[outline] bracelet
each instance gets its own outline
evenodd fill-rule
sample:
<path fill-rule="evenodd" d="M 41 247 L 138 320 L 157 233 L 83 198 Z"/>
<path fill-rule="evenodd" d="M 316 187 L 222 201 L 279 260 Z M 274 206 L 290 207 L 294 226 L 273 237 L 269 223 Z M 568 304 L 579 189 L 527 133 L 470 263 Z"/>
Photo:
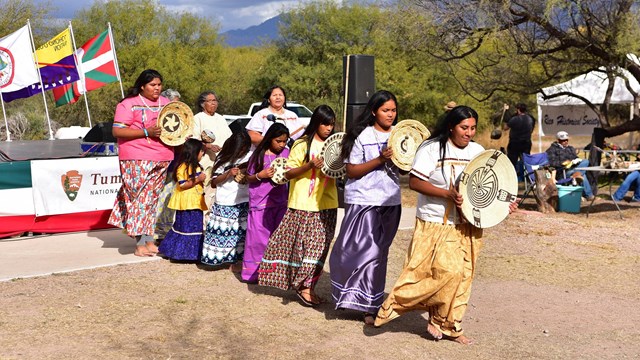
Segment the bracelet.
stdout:
<path fill-rule="evenodd" d="M 258 177 L 258 173 L 255 174 L 256 180 L 260 181 L 263 180 Z"/>
<path fill-rule="evenodd" d="M 147 137 L 149 136 L 148 132 L 146 128 L 143 128 L 144 133 L 145 137 L 149 138 Z"/>

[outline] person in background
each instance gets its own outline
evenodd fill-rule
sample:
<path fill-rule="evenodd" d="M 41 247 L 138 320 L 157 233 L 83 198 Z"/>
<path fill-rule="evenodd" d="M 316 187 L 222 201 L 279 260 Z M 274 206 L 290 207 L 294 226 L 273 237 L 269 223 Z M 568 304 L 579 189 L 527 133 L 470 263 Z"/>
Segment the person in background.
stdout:
<path fill-rule="evenodd" d="M 177 160 L 174 156 L 174 160 L 169 165 L 165 182 L 163 189 L 159 197 L 158 206 L 156 213 L 156 224 L 154 238 L 157 243 L 161 242 L 171 228 L 173 224 L 175 216 L 175 210 L 171 209 L 167 206 L 175 187 L 175 183 L 173 173 L 175 170 Z M 171 101 L 179 101 L 181 96 L 179 92 L 173 89 L 166 89 L 160 94 Z M 177 155 L 179 150 L 175 151 Z"/>
<path fill-rule="evenodd" d="M 204 91 L 198 97 L 196 103 L 197 112 L 193 120 L 193 138 L 203 141 L 202 132 L 207 130 L 213 134 L 215 138 L 209 143 L 205 142 L 206 151 L 200 163 L 207 177 L 204 184 L 205 192 L 205 199 L 208 209 L 213 206 L 215 194 L 215 187 L 210 186 L 211 174 L 211 169 L 216 159 L 216 155 L 220 150 L 225 141 L 230 137 L 232 133 L 224 117 L 216 112 L 218 108 L 219 102 L 217 94 L 213 91 Z M 207 221 L 208 210 L 205 214 L 205 224 Z"/>
<path fill-rule="evenodd" d="M 576 170 L 576 168 L 585 167 L 589 167 L 589 161 L 586 159 L 580 159 L 577 154 L 577 150 L 573 146 L 569 145 L 569 136 L 567 132 L 563 131 L 559 131 L 556 135 L 557 141 L 552 143 L 546 151 L 549 163 L 549 165 L 557 169 L 556 176 L 558 180 L 569 177 L 573 174 L 577 172 L 582 175 L 583 196 L 590 201 L 594 199 L 594 196 L 589 182 L 586 177 L 584 170 Z"/>
<path fill-rule="evenodd" d="M 332 288 L 332 295 L 337 309 L 350 309 L 362 312 L 365 324 L 373 325 L 376 313 L 383 301 L 389 249 L 398 229 L 401 213 L 400 172 L 391 160 L 393 150 L 386 145 L 397 117 L 397 101 L 395 95 L 387 91 L 382 90 L 373 94 L 363 112 L 343 138 L 341 157 L 346 164 L 347 180 L 344 191 L 345 213 L 340 231 L 330 256 L 330 273 Z"/>
<path fill-rule="evenodd" d="M 515 107 L 517 113 L 503 124 L 503 130 L 509 130 L 509 142 L 507 146 L 507 155 L 516 170 L 517 168 L 517 163 L 522 153 L 530 154 L 532 145 L 531 136 L 534 128 L 535 122 L 532 116 L 528 114 L 526 105 L 522 103 L 518 103 Z"/>
<path fill-rule="evenodd" d="M 203 236 L 202 226 L 203 218 L 203 212 L 206 208 L 203 195 L 203 183 L 206 177 L 198 163 L 204 154 L 204 146 L 198 139 L 188 139 L 181 147 L 177 168 L 173 174 L 176 185 L 167 207 L 176 211 L 175 220 L 171 229 L 159 246 L 159 251 L 166 257 L 172 260 L 194 261 L 199 259 Z"/>
<path fill-rule="evenodd" d="M 302 136 L 305 126 L 294 112 L 286 109 L 286 95 L 285 91 L 282 87 L 275 85 L 268 89 L 263 97 L 263 101 L 258 112 L 255 113 L 252 118 L 246 126 L 254 146 L 260 143 L 264 135 L 268 129 L 275 121 L 283 124 L 289 129 L 290 139 L 295 140 Z"/>
<path fill-rule="evenodd" d="M 626 176 L 623 182 L 617 190 L 612 196 L 614 200 L 618 202 L 623 200 L 624 196 L 629 190 L 631 186 L 635 183 L 635 189 L 632 197 L 629 202 L 640 202 L 640 171 L 633 171 Z"/>
<path fill-rule="evenodd" d="M 122 185 L 118 192 L 108 223 L 125 230 L 128 235 L 136 240 L 135 256 L 153 256 L 159 251 L 154 242 L 154 236 L 158 200 L 164 185 L 168 167 L 174 156 L 174 149 L 160 141 L 161 128 L 157 126 L 157 118 L 162 107 L 170 100 L 161 96 L 162 86 L 162 75 L 154 69 L 147 69 L 140 74 L 126 96 L 116 107 L 112 132 L 118 143 Z"/>

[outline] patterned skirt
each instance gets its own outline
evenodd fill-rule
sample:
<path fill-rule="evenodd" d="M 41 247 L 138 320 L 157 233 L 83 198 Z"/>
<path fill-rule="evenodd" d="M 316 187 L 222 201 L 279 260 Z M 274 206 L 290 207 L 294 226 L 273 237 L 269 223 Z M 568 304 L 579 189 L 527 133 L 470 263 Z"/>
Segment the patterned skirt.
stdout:
<path fill-rule="evenodd" d="M 158 201 L 158 206 L 156 212 L 156 223 L 154 239 L 159 240 L 163 239 L 172 227 L 175 219 L 175 210 L 168 208 L 167 205 L 174 191 L 176 183 L 174 181 L 171 173 L 169 173 L 162 191 L 160 194 Z"/>
<path fill-rule="evenodd" d="M 203 235 L 202 231 L 203 213 L 199 208 L 195 210 L 180 210 L 176 211 L 176 218 L 171 229 L 166 235 L 159 247 L 159 251 L 165 256 L 173 260 L 186 260 L 195 261 L 199 258 Z"/>
<path fill-rule="evenodd" d="M 280 225 L 270 238 L 259 269 L 258 281 L 259 285 L 275 287 L 285 290 L 292 288 L 297 289 L 304 287 L 314 288 L 320 276 L 332 240 L 334 236 L 337 216 L 337 209 L 330 209 L 314 212 L 293 209 L 289 208 L 286 213 Z"/>
<path fill-rule="evenodd" d="M 332 288 L 332 296 L 336 304 L 336 308 L 346 308 L 374 314 L 383 302 L 389 249 L 398 229 L 401 213 L 401 206 L 379 206 L 347 204 L 340 232 L 333 247 L 329 262 Z"/>
<path fill-rule="evenodd" d="M 156 221 L 156 210 L 160 194 L 163 188 L 169 161 L 131 160 L 120 160 L 120 166 L 122 185 L 117 195 L 113 210 L 108 221 L 110 225 L 125 229 L 127 235 L 133 237 L 139 235 L 153 235 Z"/>
<path fill-rule="evenodd" d="M 237 205 L 229 206 L 214 204 L 206 229 L 202 251 L 201 262 L 207 265 L 218 265 L 226 263 L 233 264 L 243 259 L 244 247 L 247 226 L 248 208 L 248 201 Z"/>

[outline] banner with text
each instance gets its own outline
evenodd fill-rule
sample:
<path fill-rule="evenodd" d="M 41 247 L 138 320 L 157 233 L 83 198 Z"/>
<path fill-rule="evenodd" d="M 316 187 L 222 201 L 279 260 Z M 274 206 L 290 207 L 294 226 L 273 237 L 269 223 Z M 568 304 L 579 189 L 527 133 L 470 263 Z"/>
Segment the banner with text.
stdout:
<path fill-rule="evenodd" d="M 36 216 L 77 213 L 99 210 L 105 210 L 113 208 L 117 192 L 121 186 L 121 182 L 118 156 L 100 157 L 76 159 L 44 160 L 31 161 L 32 187 Z"/>
<path fill-rule="evenodd" d="M 591 108 L 586 105 L 569 105 L 565 106 L 540 106 L 541 110 L 541 116 L 538 120 L 544 134 L 548 136 L 554 136 L 559 131 L 565 131 L 571 135 L 592 135 L 594 127 L 600 127 L 600 122 L 597 115 Z"/>

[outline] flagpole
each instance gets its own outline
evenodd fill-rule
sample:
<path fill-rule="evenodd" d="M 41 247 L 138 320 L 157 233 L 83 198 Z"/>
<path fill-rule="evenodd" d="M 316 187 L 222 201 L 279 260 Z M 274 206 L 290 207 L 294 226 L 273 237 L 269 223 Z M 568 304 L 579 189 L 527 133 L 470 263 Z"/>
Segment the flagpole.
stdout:
<path fill-rule="evenodd" d="M 4 118 L 7 135 L 7 139 L 6 140 L 7 142 L 11 142 L 10 133 L 8 122 L 5 109 L 4 101 L 3 99 L 2 92 L 0 92 L 0 101 L 2 105 L 2 110 Z"/>
<path fill-rule="evenodd" d="M 84 73 L 82 69 L 82 59 L 77 59 L 76 57 L 77 51 L 75 39 L 72 27 L 71 21 L 69 21 L 69 27 L 71 34 L 74 52 L 74 61 L 78 70 L 79 76 L 80 79 L 78 81 L 82 82 L 84 78 Z M 84 97 L 85 104 L 89 125 L 92 128 L 92 123 L 89 109 L 87 96 L 87 92 L 85 90 Z M 73 90 L 73 84 L 71 88 Z"/>
<path fill-rule="evenodd" d="M 124 92 L 121 78 L 119 70 L 119 67 L 117 59 L 117 55 L 115 47 L 115 44 L 112 32 L 111 24 L 112 23 L 108 22 L 108 28 L 111 45 L 114 55 L 115 68 L 117 77 L 119 81 L 121 91 L 121 95 L 123 99 L 124 97 Z"/>
<path fill-rule="evenodd" d="M 54 140 L 48 109 L 44 89 L 44 83 L 43 85 L 40 69 L 36 64 L 38 63 L 37 54 L 30 24 L 30 20 L 28 18 L 27 22 L 31 43 L 34 55 L 35 60 L 35 64 L 38 75 L 40 85 L 43 98 L 44 107 L 45 107 L 46 118 L 48 123 L 49 131 L 49 136 L 50 134 L 49 140 Z"/>

